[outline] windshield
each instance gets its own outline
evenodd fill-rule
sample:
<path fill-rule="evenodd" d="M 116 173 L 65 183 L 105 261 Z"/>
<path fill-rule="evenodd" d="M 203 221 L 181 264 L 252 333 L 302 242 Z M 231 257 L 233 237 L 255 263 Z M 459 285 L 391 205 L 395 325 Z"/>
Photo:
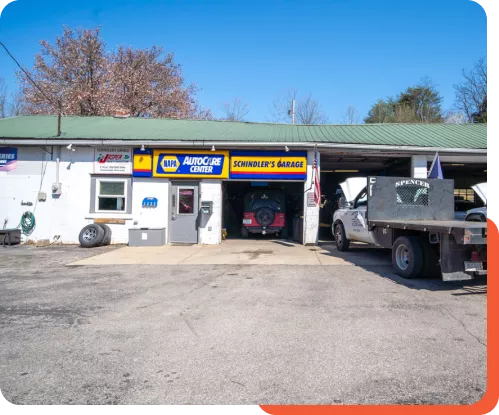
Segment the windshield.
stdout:
<path fill-rule="evenodd" d="M 260 192 L 248 193 L 245 197 L 245 204 L 244 202 L 246 212 L 254 211 L 260 208 L 265 207 L 271 208 L 272 210 L 280 212 L 285 213 L 285 199 L 284 194 L 280 192 L 270 191 L 262 191 Z"/>

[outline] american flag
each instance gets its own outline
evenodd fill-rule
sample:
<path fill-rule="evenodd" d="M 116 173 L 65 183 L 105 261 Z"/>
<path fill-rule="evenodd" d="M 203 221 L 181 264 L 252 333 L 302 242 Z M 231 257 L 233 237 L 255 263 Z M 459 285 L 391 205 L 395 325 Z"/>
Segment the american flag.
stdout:
<path fill-rule="evenodd" d="M 314 200 L 320 207 L 321 197 L 320 180 L 320 176 L 318 168 L 318 154 L 317 147 L 316 145 L 315 149 L 313 165 L 313 173 L 314 181 L 313 179 L 314 193 Z"/>

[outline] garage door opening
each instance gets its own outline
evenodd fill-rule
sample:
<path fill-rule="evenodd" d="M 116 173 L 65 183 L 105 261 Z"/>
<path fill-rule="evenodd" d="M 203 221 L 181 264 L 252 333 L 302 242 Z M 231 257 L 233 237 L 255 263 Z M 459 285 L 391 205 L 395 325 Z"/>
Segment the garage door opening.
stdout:
<path fill-rule="evenodd" d="M 303 215 L 303 200 L 304 186 L 303 182 L 228 181 L 223 183 L 223 227 L 227 233 L 227 238 L 234 239 L 242 238 L 261 239 L 272 239 L 276 238 L 289 239 L 294 239 L 300 242 L 302 237 L 299 222 Z"/>

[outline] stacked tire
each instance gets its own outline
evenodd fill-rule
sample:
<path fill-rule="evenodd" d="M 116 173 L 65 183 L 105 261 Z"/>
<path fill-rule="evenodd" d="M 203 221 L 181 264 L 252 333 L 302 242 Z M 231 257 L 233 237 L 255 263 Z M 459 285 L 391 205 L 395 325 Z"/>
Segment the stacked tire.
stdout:
<path fill-rule="evenodd" d="M 79 238 L 80 246 L 86 248 L 93 248 L 93 247 L 109 245 L 111 241 L 111 231 L 110 227 L 105 224 L 91 224 L 86 226 L 80 231 Z"/>

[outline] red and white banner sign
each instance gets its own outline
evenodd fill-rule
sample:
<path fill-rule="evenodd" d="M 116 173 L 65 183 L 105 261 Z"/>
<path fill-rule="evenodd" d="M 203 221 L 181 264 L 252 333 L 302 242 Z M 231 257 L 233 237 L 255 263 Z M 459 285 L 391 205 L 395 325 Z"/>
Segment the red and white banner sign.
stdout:
<path fill-rule="evenodd" d="M 129 148 L 95 148 L 94 161 L 94 173 L 99 174 L 131 174 L 132 170 L 132 150 Z"/>

